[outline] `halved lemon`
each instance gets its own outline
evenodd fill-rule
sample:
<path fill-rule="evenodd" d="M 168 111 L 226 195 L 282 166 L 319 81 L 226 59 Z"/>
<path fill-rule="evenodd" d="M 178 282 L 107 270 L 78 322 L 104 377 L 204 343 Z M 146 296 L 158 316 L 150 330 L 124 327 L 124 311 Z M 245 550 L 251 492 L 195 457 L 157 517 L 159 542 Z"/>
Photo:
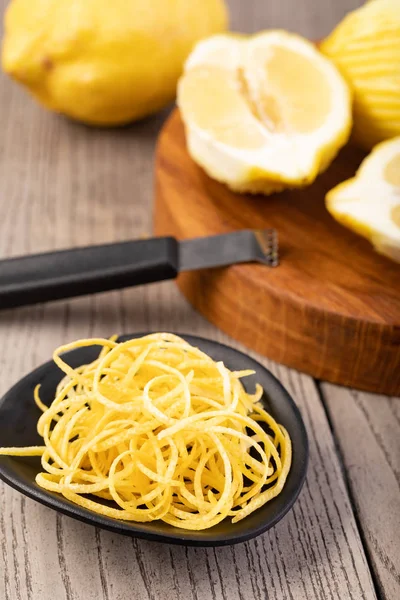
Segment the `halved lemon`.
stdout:
<path fill-rule="evenodd" d="M 192 157 L 212 177 L 227 184 L 234 190 L 267 193 L 287 187 L 301 187 L 311 183 L 319 173 L 327 167 L 341 147 L 348 139 L 351 127 L 351 101 L 349 89 L 336 67 L 318 51 L 314 45 L 297 35 L 282 31 L 268 31 L 249 37 L 234 35 L 218 35 L 199 43 L 186 62 L 185 71 L 178 85 L 178 103 L 186 129 L 188 148 Z"/>
<path fill-rule="evenodd" d="M 355 177 L 340 184 L 331 190 L 327 195 L 326 201 L 327 209 L 338 221 L 371 241 L 377 251 L 400 263 L 400 137 L 380 143 L 362 163 Z"/>

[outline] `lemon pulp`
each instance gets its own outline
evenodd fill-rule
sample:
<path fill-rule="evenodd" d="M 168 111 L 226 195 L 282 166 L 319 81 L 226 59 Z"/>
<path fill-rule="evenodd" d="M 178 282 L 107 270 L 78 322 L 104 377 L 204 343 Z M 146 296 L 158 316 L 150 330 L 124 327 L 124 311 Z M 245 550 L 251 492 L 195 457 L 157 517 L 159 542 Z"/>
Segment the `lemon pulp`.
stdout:
<path fill-rule="evenodd" d="M 254 73 L 248 70 L 247 97 L 254 109 L 256 115 L 268 130 L 283 133 L 308 133 L 322 126 L 331 107 L 330 89 L 322 71 L 304 56 L 284 47 L 275 46 L 265 53 L 261 51 L 255 53 L 254 61 L 261 63 L 261 69 Z M 298 79 L 300 72 L 302 85 L 298 85 Z M 254 78 L 255 84 L 251 83 Z"/>
<path fill-rule="evenodd" d="M 394 156 L 386 166 L 384 172 L 384 177 L 387 182 L 393 186 L 400 188 L 400 152 L 398 155 Z"/>

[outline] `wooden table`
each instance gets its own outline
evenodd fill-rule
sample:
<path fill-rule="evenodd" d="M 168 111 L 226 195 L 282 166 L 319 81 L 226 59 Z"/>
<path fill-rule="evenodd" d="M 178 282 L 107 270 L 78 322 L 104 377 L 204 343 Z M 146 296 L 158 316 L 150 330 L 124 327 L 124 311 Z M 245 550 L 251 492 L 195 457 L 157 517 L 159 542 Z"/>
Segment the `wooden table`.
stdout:
<path fill-rule="evenodd" d="M 261 359 L 282 381 L 298 403 L 308 429 L 311 457 L 306 484 L 293 510 L 273 530 L 248 543 L 216 550 L 184 548 L 134 540 L 96 529 L 60 515 L 0 484 L 0 599 L 5 600 L 212 600 L 288 599 L 293 600 L 400 598 L 400 497 L 399 493 L 400 453 L 400 399 L 372 395 L 330 385 Z M 0 84 L 0 257 L 78 245 L 134 238 L 152 232 L 152 162 L 156 137 L 166 113 L 120 130 L 99 131 L 71 123 L 38 107 L 25 92 L 2 76 Z M 23 375 L 47 359 L 56 345 L 74 338 L 142 330 L 178 330 L 233 343 L 194 312 L 172 282 L 0 313 L 0 393 L 4 392 Z M 313 38 L 322 38 L 346 11 L 362 3 L 358 0 L 230 0 L 233 28 L 250 31 L 270 27 L 286 27 Z M 7 2 L 0 0 L 0 12 Z"/>

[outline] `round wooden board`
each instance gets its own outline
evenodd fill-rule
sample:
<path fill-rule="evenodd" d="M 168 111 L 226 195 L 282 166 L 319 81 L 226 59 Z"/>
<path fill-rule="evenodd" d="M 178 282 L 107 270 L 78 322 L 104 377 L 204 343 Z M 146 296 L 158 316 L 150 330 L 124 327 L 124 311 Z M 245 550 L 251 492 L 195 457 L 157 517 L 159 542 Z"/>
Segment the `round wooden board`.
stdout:
<path fill-rule="evenodd" d="M 375 253 L 369 243 L 341 226 L 332 219 L 324 207 L 324 198 L 327 191 L 339 182 L 352 176 L 363 157 L 360 151 L 351 147 L 345 148 L 327 171 L 310 187 L 304 190 L 287 191 L 267 197 L 234 194 L 225 186 L 209 178 L 190 158 L 186 149 L 183 125 L 176 110 L 165 125 L 159 139 L 156 160 L 156 202 L 154 222 L 156 235 L 172 235 L 180 239 L 217 234 L 245 228 L 276 228 L 279 233 L 281 265 L 274 269 L 255 264 L 234 265 L 228 268 L 184 273 L 179 276 L 178 285 L 193 306 L 218 327 L 250 348 L 272 359 L 321 379 L 374 392 L 396 395 L 400 393 L 400 266 Z"/>

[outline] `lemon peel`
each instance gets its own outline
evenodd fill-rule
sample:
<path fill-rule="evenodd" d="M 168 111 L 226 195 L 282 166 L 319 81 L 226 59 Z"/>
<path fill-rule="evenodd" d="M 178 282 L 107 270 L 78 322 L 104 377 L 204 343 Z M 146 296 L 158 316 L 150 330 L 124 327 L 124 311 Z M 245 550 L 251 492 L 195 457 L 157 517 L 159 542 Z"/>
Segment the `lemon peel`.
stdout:
<path fill-rule="evenodd" d="M 196 42 L 212 34 L 227 30 L 227 15 L 224 0 L 205 0 L 201 2 L 149 0 L 81 0 L 75 3 L 68 0 L 11 0 L 5 15 L 5 34 L 2 51 L 2 69 L 20 83 L 42 104 L 48 108 L 89 124 L 104 126 L 124 124 L 156 112 L 174 99 L 178 80 L 185 60 Z"/>
<path fill-rule="evenodd" d="M 352 88 L 354 99 L 354 140 L 369 150 L 377 143 L 400 135 L 400 0 L 372 0 L 360 8 L 348 14 L 344 19 L 320 46 L 322 52 L 336 64 Z"/>

